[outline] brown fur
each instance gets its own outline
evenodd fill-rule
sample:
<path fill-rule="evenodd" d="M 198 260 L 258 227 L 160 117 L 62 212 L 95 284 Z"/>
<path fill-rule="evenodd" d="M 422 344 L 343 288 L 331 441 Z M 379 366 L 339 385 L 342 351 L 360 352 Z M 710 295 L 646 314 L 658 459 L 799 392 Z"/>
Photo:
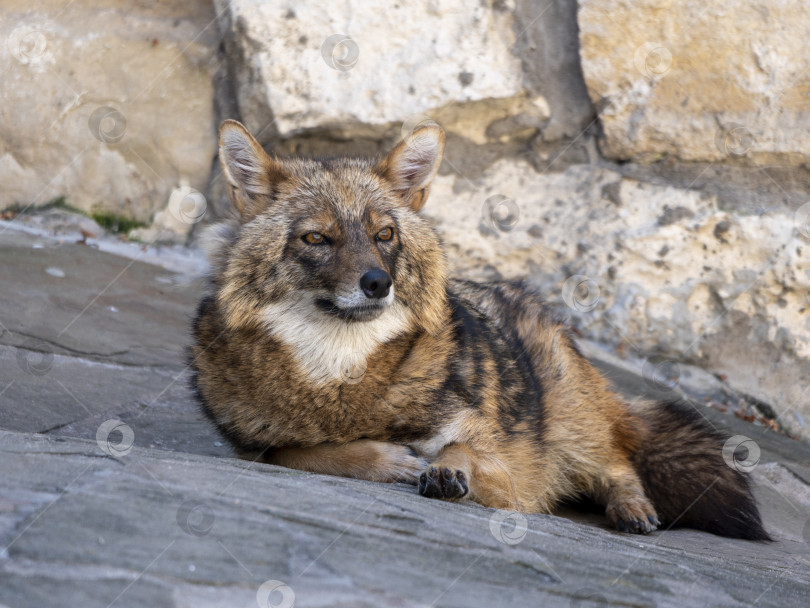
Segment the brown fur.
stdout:
<path fill-rule="evenodd" d="M 411 480 L 425 496 L 449 499 L 469 497 L 485 506 L 548 513 L 563 499 L 584 494 L 602 503 L 611 522 L 621 530 L 645 533 L 656 528 L 661 513 L 666 523 L 684 522 L 722 534 L 766 539 L 745 479 L 722 462 L 722 440 L 689 418 L 682 428 L 683 411 L 644 403 L 629 406 L 579 352 L 568 329 L 549 314 L 539 297 L 519 283 L 480 284 L 447 280 L 442 250 L 435 232 L 417 213 L 425 203 L 440 160 L 444 138 L 437 126 L 419 129 L 379 162 L 360 159 L 307 160 L 270 158 L 240 124 L 226 120 L 221 131 L 220 154 L 239 219 L 219 229 L 219 246 L 213 253 L 212 290 L 200 305 L 191 356 L 196 386 L 206 411 L 240 449 L 268 450 L 270 462 L 304 470 L 381 481 Z M 358 279 L 372 267 L 387 271 L 393 280 L 393 301 L 374 319 L 356 319 L 368 311 L 338 304 L 341 297 L 355 303 Z M 719 515 L 710 522 L 686 515 L 690 500 L 706 490 Z M 746 512 L 746 529 L 716 525 L 741 510 Z M 360 374 L 336 375 L 337 366 L 357 362 Z M 327 245 L 306 244 L 309 231 L 328 236 Z M 696 479 L 679 499 L 679 478 L 686 473 Z M 391 241 L 380 241 L 376 235 L 390 225 L 395 231 Z M 701 447 L 695 454 L 684 448 L 696 441 Z M 660 477 L 648 465 L 659 462 Z M 662 441 L 668 453 L 655 452 Z"/>

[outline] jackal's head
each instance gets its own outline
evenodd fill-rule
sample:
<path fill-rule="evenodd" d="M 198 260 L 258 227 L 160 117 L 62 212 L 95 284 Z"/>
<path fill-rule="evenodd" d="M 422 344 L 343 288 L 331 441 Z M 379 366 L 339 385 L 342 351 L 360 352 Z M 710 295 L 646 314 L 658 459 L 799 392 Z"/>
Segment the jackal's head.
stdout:
<path fill-rule="evenodd" d="M 418 213 L 426 202 L 430 186 L 441 162 L 445 136 L 439 126 L 426 126 L 414 131 L 381 160 L 349 158 L 327 159 L 281 159 L 270 156 L 239 122 L 225 120 L 220 131 L 220 159 L 239 220 L 233 223 L 215 270 L 218 302 L 230 327 L 269 324 L 281 334 L 315 324 L 323 327 L 352 325 L 353 331 L 374 327 L 381 333 L 399 333 L 405 325 L 420 325 L 430 330 L 446 306 L 444 261 L 436 233 Z"/>

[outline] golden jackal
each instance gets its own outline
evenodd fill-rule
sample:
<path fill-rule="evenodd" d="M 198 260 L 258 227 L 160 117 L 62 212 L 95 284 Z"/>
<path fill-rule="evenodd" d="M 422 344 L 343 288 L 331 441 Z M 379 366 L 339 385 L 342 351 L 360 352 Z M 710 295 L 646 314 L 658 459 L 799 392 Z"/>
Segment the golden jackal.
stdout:
<path fill-rule="evenodd" d="M 220 131 L 220 160 L 239 219 L 215 226 L 210 294 L 200 303 L 191 355 L 196 388 L 206 411 L 239 449 L 265 451 L 270 462 L 292 468 L 377 481 L 410 481 L 426 497 L 448 499 L 467 497 L 488 507 L 548 513 L 560 500 L 585 494 L 605 506 L 608 518 L 617 529 L 642 534 L 675 523 L 734 537 L 768 539 L 745 476 L 723 463 L 723 437 L 703 425 L 696 414 L 676 404 L 626 403 L 579 352 L 567 328 L 551 316 L 539 297 L 517 281 L 482 284 L 447 279 L 440 239 L 420 214 L 443 154 L 444 134 L 436 125 L 418 128 L 382 159 L 280 159 L 269 156 L 240 123 L 226 120 Z"/>

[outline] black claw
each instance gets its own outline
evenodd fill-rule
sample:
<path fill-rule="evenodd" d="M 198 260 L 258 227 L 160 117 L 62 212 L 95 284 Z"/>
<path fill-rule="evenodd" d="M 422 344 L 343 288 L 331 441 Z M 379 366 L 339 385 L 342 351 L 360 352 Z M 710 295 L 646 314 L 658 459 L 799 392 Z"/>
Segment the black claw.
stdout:
<path fill-rule="evenodd" d="M 657 528 L 657 518 L 648 515 L 646 517 L 650 524 L 643 520 L 639 519 L 619 520 L 616 525 L 616 527 L 619 531 L 637 534 L 648 534 Z"/>
<path fill-rule="evenodd" d="M 659 525 L 660 527 L 660 522 L 658 518 L 654 516 L 648 515 L 647 514 L 647 518 L 651 525 L 657 528 Z"/>
<path fill-rule="evenodd" d="M 457 481 L 459 485 L 462 490 L 462 492 L 459 497 L 465 497 L 469 492 L 469 488 L 466 482 L 466 478 L 463 472 L 457 470 L 456 477 Z"/>
<path fill-rule="evenodd" d="M 424 473 L 420 476 L 419 493 L 424 496 L 430 498 L 441 498 L 441 490 L 436 480 L 429 470 L 430 477 Z M 421 477 L 424 477 L 424 481 L 422 481 Z"/>

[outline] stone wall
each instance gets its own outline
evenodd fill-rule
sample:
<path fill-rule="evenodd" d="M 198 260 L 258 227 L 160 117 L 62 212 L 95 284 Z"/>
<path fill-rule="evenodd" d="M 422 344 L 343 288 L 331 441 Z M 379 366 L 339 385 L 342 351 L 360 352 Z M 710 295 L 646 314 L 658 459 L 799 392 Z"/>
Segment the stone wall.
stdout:
<path fill-rule="evenodd" d="M 810 437 L 810 400 L 803 391 L 810 383 L 810 171 L 810 84 L 805 42 L 810 32 L 810 10 L 802 0 L 764 1 L 497 0 L 485 3 L 387 0 L 379 3 L 265 2 L 258 0 L 217 0 L 183 10 L 179 2 L 166 8 L 91 9 L 79 1 L 64 11 L 40 9 L 0 23 L 6 39 L 4 65 L 16 86 L 3 88 L 4 99 L 33 107 L 28 113 L 4 106 L 0 175 L 7 184 L 1 203 L 47 200 L 62 194 L 83 210 L 105 201 L 167 227 L 156 211 L 165 206 L 169 192 L 204 191 L 204 223 L 226 214 L 228 203 L 214 159 L 214 128 L 223 117 L 243 120 L 265 146 L 281 154 L 377 154 L 428 117 L 449 133 L 446 157 L 426 211 L 443 235 L 456 273 L 475 278 L 528 276 L 585 336 L 615 345 L 620 353 L 650 358 L 651 380 L 677 381 L 677 362 L 697 363 L 726 378 L 733 387 L 772 407 L 791 431 Z M 89 136 L 96 107 L 117 108 L 126 118 L 126 132 L 119 142 Z M 73 23 L 92 18 L 105 35 L 95 38 Z M 184 176 L 191 190 L 176 190 Z"/>
<path fill-rule="evenodd" d="M 212 78 L 217 64 L 217 35 L 213 8 L 207 0 L 121 3 L 115 0 L 65 2 L 61 0 L 26 1 L 5 0 L 0 18 L 0 117 L 0 209 L 38 207 L 64 196 L 68 204 L 81 210 L 149 222 L 156 211 L 166 206 L 170 192 L 184 182 L 198 189 L 205 189 L 215 149 Z"/>
<path fill-rule="evenodd" d="M 671 157 L 681 160 L 724 162 L 733 157 L 752 163 L 778 163 L 794 166 L 806 164 L 810 151 L 810 132 L 806 129 L 810 104 L 810 57 L 806 52 L 805 38 L 810 34 L 810 4 L 799 0 L 772 2 L 761 0 L 696 1 L 626 0 L 580 0 L 579 18 L 582 64 L 589 95 L 600 111 L 605 156 L 613 159 L 652 162 Z"/>

